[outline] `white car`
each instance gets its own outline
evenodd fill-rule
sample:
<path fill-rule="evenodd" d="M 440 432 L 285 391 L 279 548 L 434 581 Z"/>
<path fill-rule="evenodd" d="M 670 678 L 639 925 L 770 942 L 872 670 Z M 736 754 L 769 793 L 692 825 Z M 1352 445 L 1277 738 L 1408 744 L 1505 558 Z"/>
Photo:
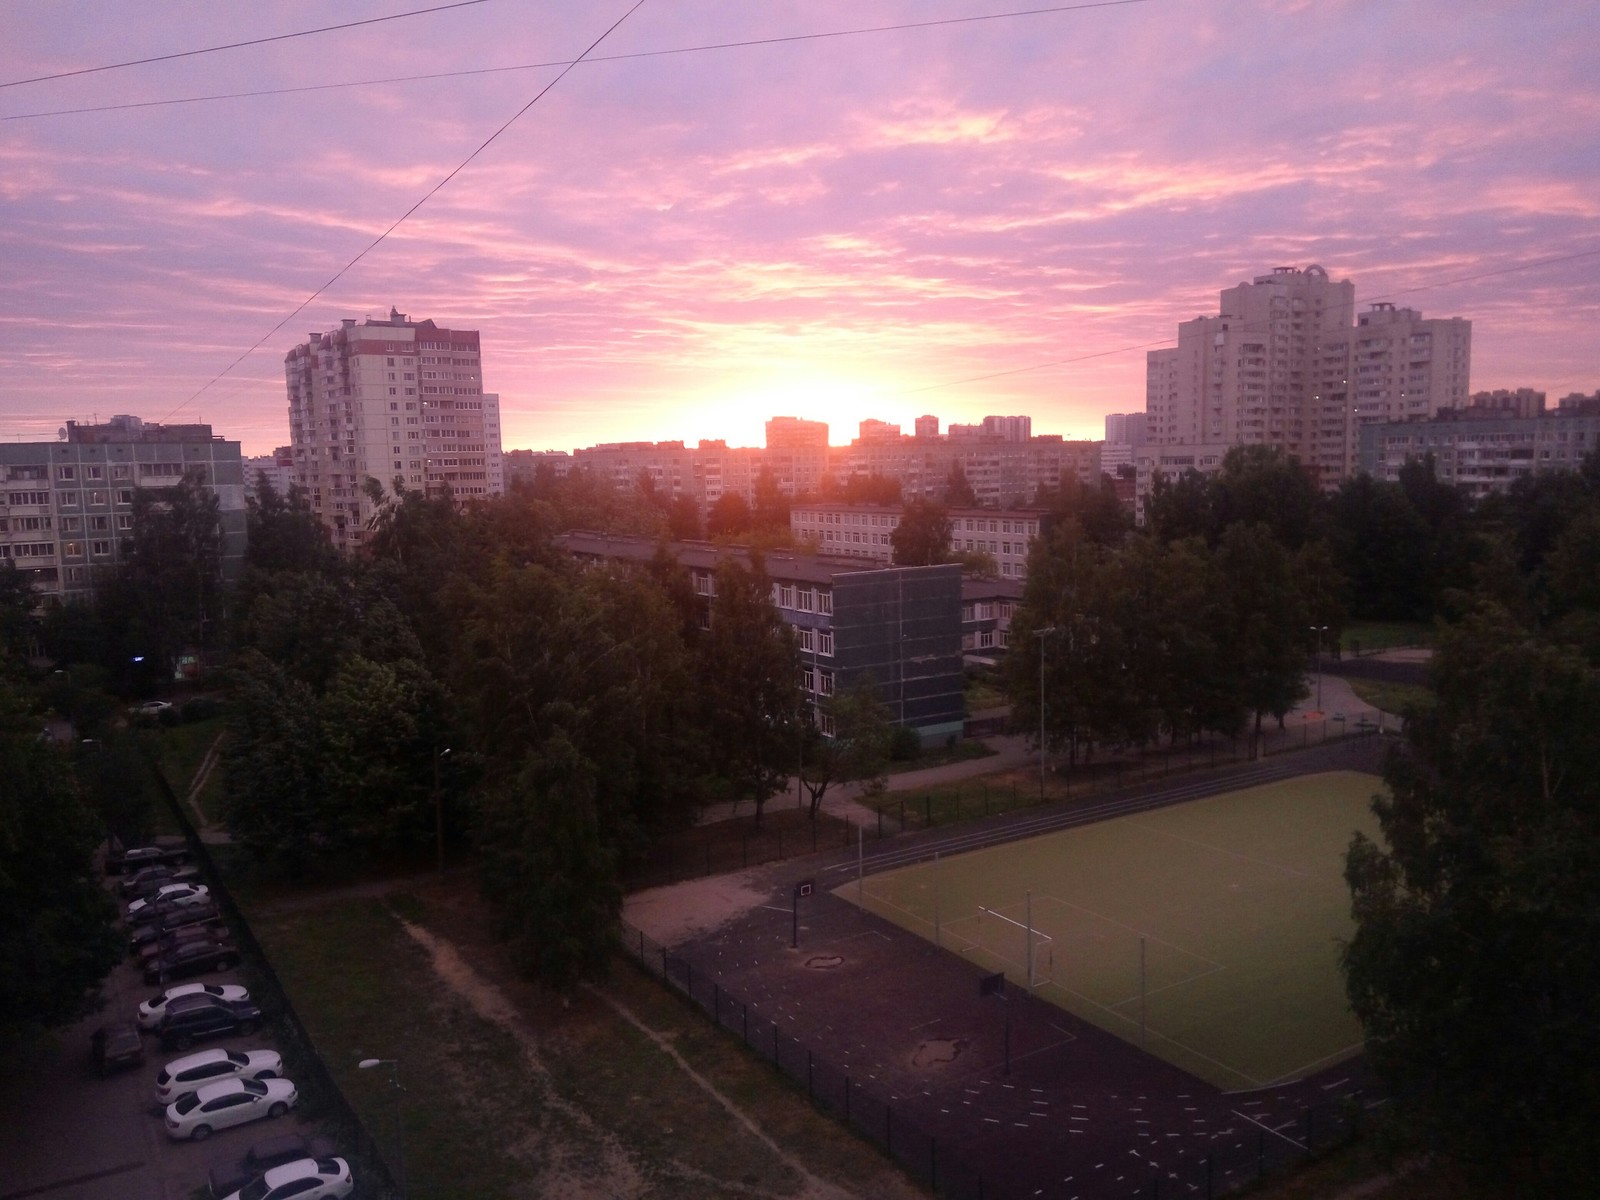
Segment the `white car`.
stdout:
<path fill-rule="evenodd" d="M 137 705 L 130 709 L 131 714 L 137 716 L 158 717 L 163 713 L 171 710 L 173 706 L 169 702 L 158 700 L 150 700 Z"/>
<path fill-rule="evenodd" d="M 282 1078 L 260 1080 L 235 1078 L 207 1085 L 168 1106 L 165 1112 L 165 1127 L 170 1138 L 202 1141 L 216 1131 L 265 1117 L 279 1117 L 288 1112 L 298 1100 L 297 1090 L 290 1080 Z"/>
<path fill-rule="evenodd" d="M 203 902 L 209 897 L 209 889 L 205 884 L 182 883 L 165 884 L 147 898 L 134 901 L 127 907 L 127 917 L 131 920 L 137 920 L 140 915 L 156 905 L 185 905 Z"/>
<path fill-rule="evenodd" d="M 322 1159 L 304 1158 L 271 1169 L 239 1191 L 230 1194 L 225 1200 L 296 1200 L 328 1200 L 349 1196 L 355 1186 L 348 1163 L 343 1158 L 331 1157 Z"/>
<path fill-rule="evenodd" d="M 184 995 L 205 994 L 227 1001 L 244 1001 L 249 999 L 248 989 L 238 985 L 224 985 L 204 983 L 185 983 L 169 987 L 139 1005 L 137 1019 L 140 1028 L 147 1031 L 156 1029 L 165 1015 L 170 1001 Z"/>
<path fill-rule="evenodd" d="M 156 1076 L 156 1099 L 163 1107 L 204 1086 L 231 1078 L 248 1079 L 270 1079 L 282 1075 L 282 1058 L 276 1051 L 265 1049 L 239 1052 L 215 1047 L 168 1062 Z"/>

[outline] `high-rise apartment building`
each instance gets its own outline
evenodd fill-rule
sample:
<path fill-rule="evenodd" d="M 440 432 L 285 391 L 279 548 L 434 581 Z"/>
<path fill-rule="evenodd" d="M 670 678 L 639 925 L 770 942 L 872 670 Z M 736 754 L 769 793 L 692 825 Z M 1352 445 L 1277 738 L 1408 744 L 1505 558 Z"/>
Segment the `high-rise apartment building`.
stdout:
<path fill-rule="evenodd" d="M 816 492 L 827 469 L 828 455 L 828 428 L 827 423 L 786 416 L 769 418 L 765 424 L 766 448 L 764 463 L 772 472 L 784 494 L 796 497 Z"/>
<path fill-rule="evenodd" d="M 408 489 L 450 494 L 463 501 L 504 492 L 498 395 L 483 392 L 479 332 L 444 329 L 430 320 L 414 321 L 392 309 L 387 320 L 345 321 L 330 333 L 314 333 L 285 357 L 285 369 L 296 481 L 306 488 L 312 506 L 341 550 L 360 547 L 375 509 L 365 489 L 367 479 L 376 479 L 390 496 L 398 484 Z"/>
<path fill-rule="evenodd" d="M 1424 319 L 1417 311 L 1380 302 L 1356 319 L 1354 284 L 1331 279 L 1322 267 L 1285 267 L 1220 292 L 1220 313 L 1180 323 L 1177 347 L 1147 354 L 1147 438 L 1152 447 L 1262 444 L 1281 447 L 1315 473 L 1324 486 L 1332 487 L 1356 468 L 1362 424 L 1426 418 L 1439 409 L 1466 404 L 1470 357 L 1470 322 L 1460 318 Z"/>

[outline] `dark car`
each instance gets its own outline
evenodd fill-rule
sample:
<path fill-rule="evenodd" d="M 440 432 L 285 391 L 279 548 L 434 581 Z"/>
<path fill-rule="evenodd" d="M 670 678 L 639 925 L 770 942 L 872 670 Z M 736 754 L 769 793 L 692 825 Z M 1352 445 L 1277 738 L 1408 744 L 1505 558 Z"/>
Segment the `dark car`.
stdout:
<path fill-rule="evenodd" d="M 254 1144 L 243 1158 L 215 1165 L 210 1169 L 209 1180 L 211 1195 L 218 1200 L 240 1190 L 250 1182 L 272 1168 L 304 1158 L 329 1158 L 337 1153 L 335 1145 L 327 1139 L 319 1136 L 307 1137 L 294 1132 L 264 1139 Z"/>
<path fill-rule="evenodd" d="M 118 887 L 124 900 L 129 901 L 152 893 L 168 883 L 193 881 L 199 877 L 198 869 L 192 865 L 173 866 L 164 864 L 141 868 L 123 876 Z"/>
<path fill-rule="evenodd" d="M 227 926 L 220 921 L 212 920 L 185 926 L 178 926 L 135 948 L 143 966 L 158 957 L 189 943 L 209 940 L 214 943 L 232 946 L 231 933 Z"/>
<path fill-rule="evenodd" d="M 211 938 L 185 942 L 152 957 L 144 963 L 144 979 L 147 984 L 154 985 L 205 972 L 226 970 L 238 964 L 240 956 L 236 946 Z"/>
<path fill-rule="evenodd" d="M 149 921 L 134 925 L 130 931 L 131 944 L 134 951 L 179 930 L 214 922 L 223 928 L 220 911 L 213 902 L 176 907 L 156 915 Z"/>
<path fill-rule="evenodd" d="M 91 1050 L 97 1072 L 104 1077 L 119 1069 L 138 1066 L 144 1062 L 144 1048 L 138 1027 L 129 1022 L 113 1022 L 97 1029 L 91 1036 Z"/>
<path fill-rule="evenodd" d="M 156 865 L 174 865 L 188 861 L 191 856 L 187 843 L 181 838 L 156 838 L 154 844 L 125 848 L 119 843 L 112 843 L 106 859 L 106 870 L 108 874 L 121 874 Z"/>
<path fill-rule="evenodd" d="M 155 1032 L 165 1050 L 184 1050 L 199 1040 L 219 1036 L 254 1033 L 260 1026 L 262 1017 L 261 1009 L 250 1001 L 227 1001 L 202 992 L 173 998 L 166 1006 L 167 1010 Z"/>

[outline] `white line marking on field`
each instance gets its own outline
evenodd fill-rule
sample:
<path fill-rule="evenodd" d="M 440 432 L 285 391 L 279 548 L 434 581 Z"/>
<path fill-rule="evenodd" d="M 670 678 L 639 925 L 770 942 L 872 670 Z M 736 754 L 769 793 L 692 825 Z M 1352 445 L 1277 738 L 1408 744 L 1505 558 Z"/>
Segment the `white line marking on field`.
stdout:
<path fill-rule="evenodd" d="M 1233 1110 L 1235 1114 L 1261 1129 L 1271 1133 L 1303 1151 L 1306 1150 L 1306 1146 L 1276 1129 L 1237 1110 Z"/>

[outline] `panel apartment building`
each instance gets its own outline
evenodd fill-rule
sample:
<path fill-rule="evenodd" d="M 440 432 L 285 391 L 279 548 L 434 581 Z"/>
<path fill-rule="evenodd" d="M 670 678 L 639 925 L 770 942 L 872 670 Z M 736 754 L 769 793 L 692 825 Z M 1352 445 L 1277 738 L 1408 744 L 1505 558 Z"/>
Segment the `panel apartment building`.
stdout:
<path fill-rule="evenodd" d="M 0 443 L 0 559 L 13 563 L 43 599 L 71 602 L 90 599 L 97 574 L 123 563 L 132 545 L 134 489 L 163 489 L 177 485 L 186 474 L 195 471 L 218 500 L 221 535 L 221 573 L 226 582 L 239 578 L 246 548 L 245 484 L 240 443 L 215 436 L 210 425 L 148 425 L 136 417 L 119 415 L 98 426 L 67 421 L 60 442 Z"/>
<path fill-rule="evenodd" d="M 315 334 L 286 354 L 285 369 L 295 476 L 339 549 L 360 548 L 375 508 L 363 489 L 367 478 L 377 479 L 390 496 L 397 478 L 409 489 L 449 493 L 462 501 L 504 493 L 498 394 L 483 392 L 480 337 L 478 331 L 445 329 L 431 320 L 415 321 L 393 309 L 387 320 L 345 318 L 337 330 Z"/>
<path fill-rule="evenodd" d="M 1200 316 L 1179 325 L 1177 347 L 1147 353 L 1146 453 L 1173 446 L 1193 447 L 1198 457 L 1217 458 L 1231 445 L 1261 444 L 1280 447 L 1314 472 L 1322 486 L 1331 488 L 1358 468 L 1361 425 L 1427 418 L 1439 409 L 1465 406 L 1469 387 L 1471 322 L 1461 318 L 1427 319 L 1414 310 L 1382 302 L 1356 317 L 1354 284 L 1331 279 L 1321 266 L 1284 267 L 1221 292 L 1218 316 Z"/>

